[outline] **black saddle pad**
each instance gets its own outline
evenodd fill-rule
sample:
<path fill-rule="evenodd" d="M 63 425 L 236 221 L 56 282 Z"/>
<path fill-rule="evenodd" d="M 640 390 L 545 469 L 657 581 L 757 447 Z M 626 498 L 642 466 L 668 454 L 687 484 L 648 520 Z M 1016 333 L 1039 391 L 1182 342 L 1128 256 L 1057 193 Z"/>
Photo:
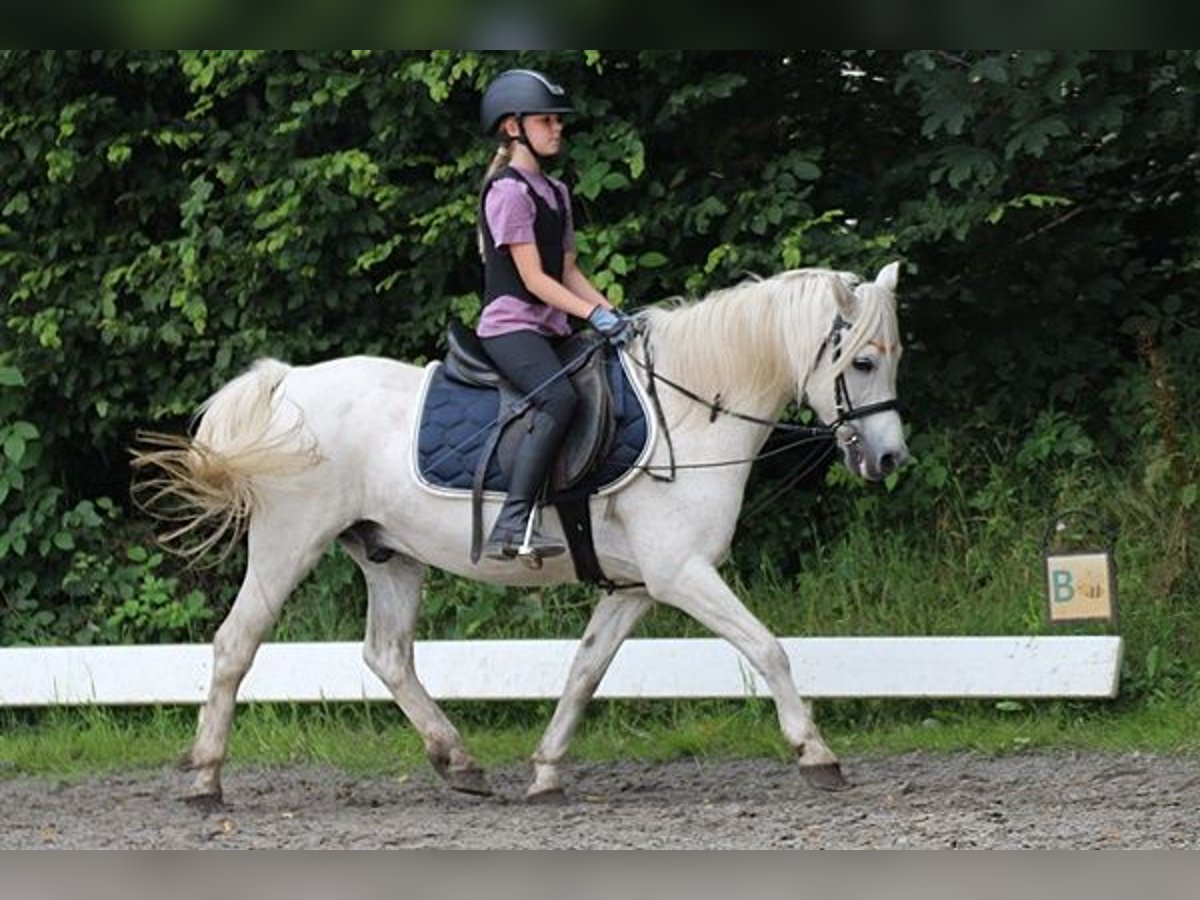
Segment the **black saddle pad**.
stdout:
<path fill-rule="evenodd" d="M 420 479 L 429 486 L 441 489 L 461 490 L 469 496 L 480 455 L 495 428 L 499 409 L 499 393 L 496 389 L 466 385 L 448 378 L 441 365 L 430 376 L 418 428 L 417 468 Z M 611 355 L 606 363 L 612 394 L 616 429 L 610 451 L 605 459 L 578 484 L 569 491 L 570 495 L 598 493 L 622 478 L 637 461 L 645 448 L 648 433 L 646 413 L 619 360 Z M 484 490 L 504 492 L 508 489 L 507 477 L 494 457 L 489 463 Z"/>

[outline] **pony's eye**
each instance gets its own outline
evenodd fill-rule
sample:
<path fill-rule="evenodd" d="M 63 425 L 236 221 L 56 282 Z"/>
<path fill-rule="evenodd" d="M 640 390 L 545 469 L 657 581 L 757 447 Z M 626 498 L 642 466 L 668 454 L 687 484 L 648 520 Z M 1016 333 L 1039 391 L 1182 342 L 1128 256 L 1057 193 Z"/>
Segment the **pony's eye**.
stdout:
<path fill-rule="evenodd" d="M 864 373 L 869 373 L 875 370 L 876 364 L 872 358 L 868 357 L 857 357 L 852 362 L 852 366 L 856 371 Z"/>

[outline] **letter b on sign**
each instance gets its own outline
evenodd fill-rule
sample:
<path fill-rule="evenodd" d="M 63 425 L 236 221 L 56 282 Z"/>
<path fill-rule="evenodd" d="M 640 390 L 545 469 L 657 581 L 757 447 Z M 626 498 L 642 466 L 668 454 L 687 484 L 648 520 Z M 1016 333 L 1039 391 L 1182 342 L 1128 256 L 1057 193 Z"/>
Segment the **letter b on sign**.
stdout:
<path fill-rule="evenodd" d="M 1056 603 L 1067 603 L 1074 599 L 1075 593 L 1071 571 L 1058 569 L 1051 572 L 1052 601 Z"/>

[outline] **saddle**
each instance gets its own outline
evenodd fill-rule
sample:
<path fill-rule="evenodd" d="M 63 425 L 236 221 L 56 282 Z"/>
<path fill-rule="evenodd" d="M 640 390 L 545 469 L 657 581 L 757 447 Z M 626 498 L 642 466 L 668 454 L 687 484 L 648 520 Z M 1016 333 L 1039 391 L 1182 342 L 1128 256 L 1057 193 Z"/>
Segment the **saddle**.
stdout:
<path fill-rule="evenodd" d="M 606 368 L 606 346 L 604 337 L 594 332 L 578 332 L 559 345 L 558 353 L 578 398 L 575 415 L 549 476 L 549 492 L 552 496 L 566 492 L 581 482 L 606 455 L 611 445 L 616 426 L 612 395 Z M 496 370 L 477 336 L 459 322 L 452 322 L 448 331 L 448 352 L 443 365 L 448 378 L 465 384 L 496 389 L 500 392 L 499 430 L 494 453 L 503 472 L 509 473 L 523 431 L 528 429 L 533 410 L 533 403 Z M 491 454 L 485 453 L 481 465 L 487 467 Z"/>
<path fill-rule="evenodd" d="M 566 520 L 587 515 L 586 490 L 581 497 L 570 494 L 607 456 L 617 428 L 607 367 L 607 345 L 604 337 L 593 332 L 579 332 L 564 341 L 557 349 L 566 375 L 574 386 L 578 399 L 574 418 L 548 477 L 548 494 Z M 459 322 L 452 322 L 448 331 L 448 351 L 443 367 L 448 378 L 471 386 L 496 388 L 500 395 L 497 426 L 479 458 L 472 483 L 472 561 L 478 560 L 482 543 L 482 496 L 489 465 L 495 456 L 502 471 L 510 473 L 523 431 L 528 429 L 534 410 L 534 402 L 497 372 L 477 336 Z M 585 535 L 590 548 L 590 521 Z M 578 567 L 580 552 L 572 546 Z M 567 528 L 569 538 L 576 529 Z"/>

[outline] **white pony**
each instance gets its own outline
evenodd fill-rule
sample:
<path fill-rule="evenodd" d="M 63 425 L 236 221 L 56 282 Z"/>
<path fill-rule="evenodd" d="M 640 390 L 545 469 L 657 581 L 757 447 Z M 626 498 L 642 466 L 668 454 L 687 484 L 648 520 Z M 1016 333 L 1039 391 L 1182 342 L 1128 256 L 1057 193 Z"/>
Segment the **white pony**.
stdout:
<path fill-rule="evenodd" d="M 810 782 L 823 789 L 844 787 L 840 768 L 792 681 L 788 658 L 776 638 L 741 602 L 716 570 L 730 548 L 750 467 L 771 431 L 771 423 L 792 398 L 809 404 L 836 438 L 852 473 L 876 481 L 904 462 L 908 454 L 894 397 L 901 348 L 894 299 L 899 264 L 891 263 L 871 282 L 826 270 L 796 270 L 715 293 L 703 300 L 639 312 L 640 334 L 626 350 L 635 361 L 653 355 L 662 411 L 679 468 L 669 484 L 640 474 L 618 493 L 591 501 L 596 550 L 605 574 L 619 582 L 643 582 L 645 588 L 601 594 L 573 661 L 565 688 L 533 758 L 532 800 L 557 799 L 564 792 L 560 764 L 582 713 L 621 644 L 655 601 L 677 608 L 734 645 L 764 678 L 774 700 L 781 729 Z M 386 562 L 369 562 L 361 541 L 343 540 L 365 578 L 369 599 L 363 656 L 422 737 L 433 768 L 457 791 L 490 793 L 482 771 L 414 671 L 413 638 L 426 565 L 490 583 L 534 586 L 576 580 L 568 555 L 551 559 L 538 571 L 513 562 L 469 561 L 471 502 L 435 495 L 417 484 L 409 461 L 425 370 L 389 359 L 351 356 L 301 368 L 264 358 L 203 403 L 196 435 L 135 452 L 134 466 L 158 472 L 152 492 L 186 501 L 195 514 L 182 527 L 216 526 L 201 550 L 246 531 L 249 555 L 243 583 L 214 640 L 213 678 L 188 761 L 195 775 L 188 797 L 219 802 L 222 771 L 240 683 L 289 595 L 333 540 L 364 520 L 378 524 L 378 536 L 395 553 Z M 648 461 L 651 466 L 668 465 L 666 442 L 660 439 Z M 544 527 L 562 537 L 558 516 L 547 508 Z M 718 397 L 720 414 L 698 398 Z M 490 499 L 484 516 L 494 516 L 498 503 Z"/>

